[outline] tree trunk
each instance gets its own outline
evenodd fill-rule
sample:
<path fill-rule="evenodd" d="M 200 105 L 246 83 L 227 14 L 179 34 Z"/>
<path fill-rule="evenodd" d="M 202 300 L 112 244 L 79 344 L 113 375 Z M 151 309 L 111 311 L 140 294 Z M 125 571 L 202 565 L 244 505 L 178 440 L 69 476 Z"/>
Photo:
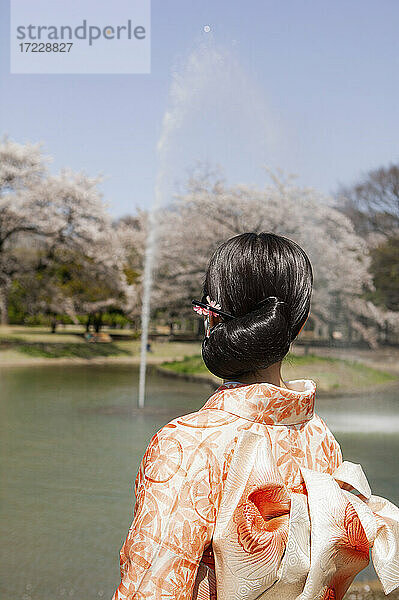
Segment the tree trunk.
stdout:
<path fill-rule="evenodd" d="M 347 331 L 349 345 L 353 343 L 353 331 L 349 319 L 347 322 Z"/>
<path fill-rule="evenodd" d="M 57 321 L 56 317 L 54 315 L 51 320 L 51 333 L 56 333 Z"/>
<path fill-rule="evenodd" d="M 1 321 L 1 325 L 8 325 L 9 322 L 8 317 L 8 291 L 6 287 L 2 287 L 1 289 L 0 287 L 0 303 Z"/>
<path fill-rule="evenodd" d="M 94 324 L 95 332 L 98 333 L 99 333 L 102 326 L 102 312 L 99 312 L 98 314 L 97 312 L 94 318 Z"/>

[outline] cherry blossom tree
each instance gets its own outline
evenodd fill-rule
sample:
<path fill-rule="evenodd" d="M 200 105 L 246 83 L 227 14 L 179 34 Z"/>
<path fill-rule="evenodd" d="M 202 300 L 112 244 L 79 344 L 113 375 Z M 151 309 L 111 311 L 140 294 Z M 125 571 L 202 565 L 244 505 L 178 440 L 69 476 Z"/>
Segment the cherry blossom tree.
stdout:
<path fill-rule="evenodd" d="M 384 323 L 384 313 L 372 303 L 364 299 L 364 293 L 373 286 L 369 270 L 370 259 L 366 244 L 355 232 L 353 225 L 347 217 L 332 206 L 333 201 L 313 189 L 297 186 L 293 178 L 271 175 L 272 181 L 262 189 L 247 185 L 227 186 L 221 178 L 195 172 L 189 179 L 186 191 L 164 210 L 160 218 L 159 232 L 160 240 L 153 298 L 153 306 L 167 309 L 168 305 L 174 305 L 187 315 L 191 309 L 191 298 L 198 297 L 209 257 L 218 244 L 230 237 L 248 231 L 269 231 L 289 237 L 301 245 L 309 255 L 313 265 L 315 280 L 311 317 L 314 326 L 322 328 L 331 334 L 335 327 L 344 325 L 349 334 L 355 332 L 372 346 L 377 344 L 378 327 Z"/>
<path fill-rule="evenodd" d="M 30 295 L 29 302 L 30 309 L 54 314 L 65 313 L 76 321 L 76 312 L 90 312 L 102 310 L 111 306 L 124 307 L 128 299 L 132 304 L 132 288 L 128 283 L 125 271 L 125 250 L 98 188 L 100 178 L 92 178 L 83 173 L 75 173 L 70 170 L 63 170 L 59 175 L 49 175 L 45 166 L 45 160 L 38 145 L 18 144 L 5 138 L 0 145 L 0 307 L 3 323 L 7 323 L 7 300 L 12 281 L 18 278 L 25 286 Z"/>
<path fill-rule="evenodd" d="M 40 198 L 41 205 L 51 217 L 51 234 L 42 236 L 38 235 L 35 273 L 40 275 L 42 283 L 37 301 L 40 309 L 53 314 L 66 313 L 75 321 L 77 312 L 88 314 L 104 310 L 109 307 L 120 307 L 124 306 L 129 290 L 124 270 L 125 260 L 124 249 L 98 188 L 99 178 L 91 178 L 82 173 L 75 173 L 69 170 L 64 170 L 59 175 L 46 177 L 30 192 Z"/>
<path fill-rule="evenodd" d="M 1 321 L 4 325 L 8 321 L 7 304 L 8 294 L 13 276 L 19 271 L 20 265 L 14 249 L 23 235 L 41 232 L 44 234 L 50 217 L 42 210 L 40 198 L 30 193 L 30 189 L 39 183 L 45 172 L 45 160 L 41 153 L 39 145 L 25 144 L 18 144 L 5 137 L 0 143 L 0 301 Z"/>
<path fill-rule="evenodd" d="M 358 234 L 350 218 L 335 206 L 332 199 L 311 188 L 298 186 L 293 177 L 270 173 L 271 181 L 262 188 L 245 184 L 229 186 L 218 173 L 200 167 L 191 174 L 182 191 L 150 220 L 148 212 L 137 208 L 135 216 L 127 216 L 113 223 L 98 187 L 100 179 L 68 170 L 52 176 L 47 172 L 46 161 L 38 145 L 18 144 L 5 138 L 0 144 L 0 307 L 3 323 L 7 316 L 7 299 L 12 282 L 17 279 L 26 291 L 25 298 L 31 312 L 65 313 L 75 320 L 78 313 L 88 314 L 111 307 L 122 309 L 132 319 L 138 320 L 141 309 L 145 246 L 150 223 L 156 224 L 158 241 L 151 306 L 170 318 L 177 314 L 184 318 L 192 318 L 191 299 L 199 295 L 210 255 L 221 242 L 232 236 L 248 231 L 271 231 L 288 237 L 299 243 L 309 253 L 314 269 L 315 283 L 309 324 L 331 336 L 335 329 L 344 329 L 346 335 L 364 339 L 372 346 L 377 345 L 378 331 L 384 329 L 399 330 L 398 312 L 388 311 L 372 302 L 373 284 L 367 240 Z"/>

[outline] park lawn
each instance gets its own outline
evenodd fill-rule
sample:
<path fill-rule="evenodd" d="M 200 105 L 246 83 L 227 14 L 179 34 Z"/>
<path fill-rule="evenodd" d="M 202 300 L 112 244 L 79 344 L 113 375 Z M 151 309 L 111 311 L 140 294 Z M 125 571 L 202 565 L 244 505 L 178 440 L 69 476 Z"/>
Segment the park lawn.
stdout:
<path fill-rule="evenodd" d="M 140 341 L 136 340 L 122 341 L 119 340 L 107 343 L 90 343 L 83 340 L 82 342 L 74 343 L 53 342 L 24 344 L 17 347 L 18 352 L 30 357 L 55 358 L 81 358 L 85 359 L 98 358 L 105 358 L 116 359 L 125 357 L 131 359 L 133 363 L 140 361 Z M 187 343 L 171 342 L 173 343 L 151 343 L 151 352 L 147 352 L 147 362 L 150 364 L 159 364 L 170 358 L 178 360 L 183 358 L 190 350 Z M 198 352 L 198 343 L 192 349 L 193 354 Z"/>
<path fill-rule="evenodd" d="M 283 360 L 282 373 L 284 380 L 299 379 L 312 379 L 316 382 L 318 391 L 327 392 L 341 392 L 359 389 L 366 389 L 373 386 L 394 381 L 397 377 L 384 371 L 367 366 L 359 362 L 334 358 L 321 357 L 314 354 L 302 355 L 296 355 L 291 353 Z M 183 360 L 166 362 L 162 364 L 162 368 L 174 372 L 178 375 L 194 375 L 215 380 L 216 383 L 221 381 L 211 374 L 205 366 L 200 355 L 186 356 Z"/>
<path fill-rule="evenodd" d="M 48 327 L 38 326 L 8 325 L 10 326 L 0 326 L 0 343 L 4 341 L 22 341 L 36 343 L 36 342 L 61 343 L 86 343 L 83 337 L 85 330 L 82 326 L 76 325 L 68 325 L 64 327 L 58 326 L 56 333 L 52 333 Z M 118 336 L 131 335 L 131 331 L 127 330 L 113 330 L 106 328 L 101 330 L 111 334 L 116 332 Z"/>
<path fill-rule="evenodd" d="M 84 328 L 76 326 L 68 326 L 64 329 L 60 327 L 54 335 L 46 327 L 2 326 L 0 330 L 0 364 L 41 364 L 45 361 L 49 363 L 58 359 L 69 360 L 98 360 L 114 362 L 131 362 L 136 365 L 140 359 L 140 339 L 122 339 L 131 337 L 131 331 L 102 328 L 102 331 L 118 337 L 109 343 L 87 342 L 84 338 Z M 151 352 L 147 353 L 148 364 L 158 364 L 168 359 L 176 360 L 182 358 L 186 355 L 197 354 L 200 350 L 200 343 L 174 342 L 165 342 L 151 342 Z"/>

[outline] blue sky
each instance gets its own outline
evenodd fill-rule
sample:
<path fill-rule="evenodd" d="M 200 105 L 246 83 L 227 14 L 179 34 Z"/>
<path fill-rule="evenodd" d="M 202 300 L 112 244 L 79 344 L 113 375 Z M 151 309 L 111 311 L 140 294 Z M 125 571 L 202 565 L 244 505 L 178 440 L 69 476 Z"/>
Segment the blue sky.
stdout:
<path fill-rule="evenodd" d="M 216 47 L 223 49 L 232 57 L 232 76 L 226 90 L 212 81 L 204 91 L 201 105 L 188 108 L 185 121 L 171 142 L 173 148 L 167 167 L 172 185 L 183 183 L 187 172 L 197 160 L 219 165 L 228 181 L 261 185 L 267 180 L 263 165 L 297 173 L 302 184 L 313 186 L 326 193 L 334 192 L 339 183 L 350 183 L 367 170 L 399 160 L 399 3 L 395 0 L 306 0 L 218 1 L 152 0 L 152 70 L 148 75 L 11 75 L 9 71 L 9 0 L 0 0 L 0 134 L 6 133 L 18 142 L 44 142 L 44 152 L 54 157 L 51 168 L 54 172 L 65 166 L 94 175 L 102 173 L 107 177 L 101 187 L 113 215 L 117 216 L 134 212 L 136 206 L 148 207 L 152 203 L 158 163 L 156 148 L 167 103 L 173 68 L 183 65 L 192 51 L 210 35 Z M 211 26 L 211 34 L 203 33 L 204 25 Z"/>

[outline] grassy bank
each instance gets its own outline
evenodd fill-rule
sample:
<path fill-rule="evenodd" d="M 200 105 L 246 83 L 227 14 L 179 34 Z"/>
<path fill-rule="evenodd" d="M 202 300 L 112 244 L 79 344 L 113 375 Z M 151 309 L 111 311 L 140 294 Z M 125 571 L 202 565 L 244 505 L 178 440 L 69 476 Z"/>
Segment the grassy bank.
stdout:
<path fill-rule="evenodd" d="M 112 338 L 112 342 L 104 343 L 98 342 L 94 343 L 85 341 L 83 328 L 74 326 L 70 326 L 60 329 L 54 335 L 45 327 L 2 326 L 0 330 L 0 365 L 16 366 L 42 364 L 56 364 L 60 362 L 84 362 L 88 361 L 99 362 L 125 362 L 136 364 L 140 361 L 140 339 L 132 339 L 131 331 L 103 329 L 104 333 L 109 333 Z M 173 342 L 162 341 L 151 343 L 151 352 L 147 353 L 149 364 L 158 364 L 166 360 L 182 359 L 185 355 L 196 354 L 200 351 L 200 343 Z"/>
<path fill-rule="evenodd" d="M 70 326 L 60 329 L 54 334 L 44 327 L 0 326 L 0 366 L 16 366 L 83 362 L 88 363 L 93 362 L 138 364 L 140 360 L 140 339 L 132 339 L 131 331 L 103 329 L 113 338 L 109 343 L 86 342 L 82 327 Z M 334 392 L 338 393 L 356 389 L 361 390 L 396 380 L 395 374 L 386 372 L 382 361 L 376 368 L 363 362 L 315 354 L 299 355 L 300 350 L 294 348 L 294 353 L 290 353 L 284 361 L 282 370 L 284 379 L 310 378 L 316 381 L 319 391 Z M 220 380 L 213 376 L 206 368 L 200 356 L 201 342 L 169 342 L 165 340 L 151 343 L 151 351 L 147 353 L 148 364 L 159 365 L 171 375 L 203 377 L 214 381 L 219 384 Z M 375 356 L 372 351 L 369 356 Z"/>
<path fill-rule="evenodd" d="M 313 379 L 316 383 L 319 391 L 328 392 L 341 392 L 355 389 L 367 389 L 371 386 L 387 383 L 396 380 L 395 376 L 382 370 L 376 369 L 354 361 L 319 356 L 312 354 L 300 356 L 290 353 L 283 361 L 282 375 L 285 380 L 296 379 Z M 221 381 L 212 375 L 205 366 L 200 355 L 185 356 L 183 360 L 162 363 L 162 368 L 183 376 L 198 376 L 206 378 L 212 378 L 217 382 Z"/>

